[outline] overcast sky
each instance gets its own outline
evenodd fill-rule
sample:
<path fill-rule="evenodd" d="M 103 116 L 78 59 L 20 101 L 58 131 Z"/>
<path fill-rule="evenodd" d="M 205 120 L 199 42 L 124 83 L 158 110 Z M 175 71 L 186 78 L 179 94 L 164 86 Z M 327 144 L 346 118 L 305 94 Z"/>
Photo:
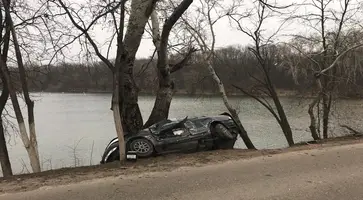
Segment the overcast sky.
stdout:
<path fill-rule="evenodd" d="M 216 40 L 216 47 L 218 48 L 227 46 L 232 45 L 244 45 L 251 44 L 252 40 L 245 34 L 237 30 L 235 25 L 231 26 L 228 19 L 226 18 L 217 23 L 215 26 Z M 314 32 L 311 28 L 308 28 L 302 24 L 298 22 L 288 23 L 283 26 L 283 30 L 275 37 L 275 41 L 287 39 L 281 35 L 288 35 L 293 33 L 295 34 L 299 33 L 306 34 Z M 137 54 L 137 57 L 149 57 L 152 53 L 154 51 L 154 47 L 150 39 L 143 39 Z M 263 29 L 267 30 L 265 31 L 266 36 L 276 31 L 281 24 L 281 18 L 271 18 L 263 24 Z M 295 0 L 291 1 L 285 0 L 277 0 L 277 5 L 288 5 L 289 2 L 294 3 L 311 3 L 313 0 Z M 340 4 L 345 0 L 333 0 L 333 1 L 328 8 L 335 9 L 335 14 L 339 16 Z M 311 7 L 304 6 L 297 9 L 296 7 L 290 8 L 296 11 L 294 14 L 299 13 L 305 14 L 311 12 L 312 12 Z M 354 9 L 358 6 L 362 6 L 363 2 L 359 3 L 359 0 L 351 0 L 351 9 Z M 198 0 L 194 0 L 191 10 L 195 7 L 199 5 Z M 248 23 L 248 19 L 244 19 L 244 25 L 251 27 Z M 231 0 L 226 0 L 222 3 L 231 3 Z M 245 5 L 249 4 L 250 0 L 245 0 Z M 357 13 L 357 17 L 362 15 Z M 315 12 L 319 12 L 315 8 Z M 335 25 L 331 23 L 332 27 Z M 269 2 L 274 2 L 273 0 Z"/>
<path fill-rule="evenodd" d="M 235 24 L 232 27 L 227 17 L 217 23 L 214 26 L 216 38 L 216 48 L 219 48 L 231 45 L 244 45 L 251 44 L 252 40 L 245 34 L 237 30 Z M 286 23 L 283 30 L 274 39 L 274 41 L 280 41 L 289 37 L 282 37 L 282 35 L 297 34 L 303 33 L 304 34 L 312 33 L 313 29 L 303 25 L 298 22 Z M 91 34 L 92 36 L 100 46 L 101 51 L 104 56 L 107 52 L 107 45 L 101 45 L 108 41 L 113 32 L 109 30 L 98 27 L 97 26 Z M 155 48 L 154 47 L 151 39 L 143 39 L 137 53 L 137 58 L 147 58 L 151 56 Z M 263 29 L 267 31 L 263 34 L 267 37 L 279 27 L 281 23 L 282 18 L 271 18 L 263 24 Z M 310 3 L 314 0 L 295 0 L 291 1 L 285 0 L 276 0 L 278 5 L 287 5 L 290 3 Z M 65 52 L 70 55 L 78 55 L 81 50 L 80 45 L 74 44 L 69 48 L 69 52 Z M 330 7 L 336 9 L 333 13 L 339 15 L 340 3 L 345 1 L 343 0 L 334 0 Z M 294 14 L 299 13 L 305 14 L 312 11 L 310 7 L 305 6 L 295 10 Z M 193 4 L 188 10 L 188 16 L 192 15 L 192 10 L 200 5 L 198 0 L 194 0 Z M 110 58 L 114 58 L 115 56 L 116 47 L 113 43 L 111 51 Z M 243 19 L 243 26 L 252 27 L 249 19 Z M 253 0 L 245 0 L 243 9 L 248 8 Z M 73 57 L 73 61 L 80 62 L 86 61 L 78 57 Z M 351 0 L 354 5 L 352 8 L 358 6 L 359 0 Z M 230 4 L 233 0 L 219 0 L 225 4 Z M 69 0 L 69 2 L 77 2 L 86 1 L 88 0 Z M 73 31 L 79 32 L 75 27 Z M 270 0 L 270 2 L 274 2 L 275 0 Z M 292 7 L 291 9 L 296 9 L 296 7 Z M 358 19 L 362 19 L 362 17 L 357 17 Z M 148 36 L 145 31 L 145 37 Z M 181 0 L 173 0 L 179 2 Z M 315 8 L 315 12 L 319 12 Z M 360 1 L 360 6 L 363 4 Z"/>
<path fill-rule="evenodd" d="M 250 38 L 241 32 L 236 30 L 236 26 L 231 26 L 230 22 L 229 22 L 228 18 L 224 18 L 217 22 L 214 27 L 215 31 L 216 39 L 216 48 L 224 47 L 231 45 L 246 45 L 251 43 L 252 41 Z M 142 41 L 139 49 L 137 53 L 137 58 L 146 58 L 152 55 L 155 48 L 154 47 L 151 39 L 146 39 L 146 38 L 142 40 Z M 97 40 L 100 44 L 104 43 L 109 38 L 111 33 L 101 29 L 96 29 L 94 35 Z M 264 28 L 268 31 L 273 31 L 277 29 L 282 22 L 276 19 L 271 19 L 264 24 Z M 188 15 L 193 14 L 193 10 L 200 5 L 198 0 L 194 0 L 193 4 L 188 10 Z M 222 3 L 227 4 L 232 2 L 231 0 L 227 0 Z M 243 23 L 248 23 L 248 19 L 244 19 Z M 113 45 L 112 51 L 115 52 L 115 45 Z M 103 53 L 106 54 L 106 48 L 103 48 Z M 247 4 L 252 0 L 246 0 L 245 3 Z M 76 46 L 72 51 L 77 52 Z M 286 0 L 285 3 L 281 3 L 280 5 L 286 5 Z M 145 37 L 147 37 L 147 33 L 144 33 Z M 290 29 L 292 27 L 284 27 Z M 281 34 L 287 32 L 281 32 Z M 285 1 L 280 0 L 281 2 Z M 295 27 L 294 29 L 299 28 Z"/>
<path fill-rule="evenodd" d="M 216 39 L 216 48 L 219 48 L 231 45 L 244 45 L 251 44 L 252 41 L 250 37 L 238 30 L 235 24 L 231 24 L 228 18 L 224 16 L 224 18 L 218 21 L 214 26 L 215 33 Z M 140 57 L 149 57 L 154 52 L 154 47 L 151 39 L 143 39 L 136 57 L 142 58 Z M 264 24 L 264 28 L 271 32 L 272 31 L 276 30 L 276 28 L 280 26 L 281 22 L 276 18 L 271 19 Z M 193 4 L 189 9 L 188 15 L 193 14 L 193 10 L 200 5 L 198 0 L 194 0 Z M 245 18 L 243 21 L 244 24 L 247 24 L 249 19 Z M 232 0 L 226 0 L 222 3 L 226 4 Z M 246 0 L 244 4 L 249 4 L 250 0 Z M 247 27 L 251 27 L 250 23 Z M 279 4 L 282 5 L 287 5 L 285 4 Z M 290 28 L 286 26 L 285 28 Z M 285 29 L 285 33 L 286 31 L 288 29 Z M 279 0 L 282 2 L 284 1 Z"/>

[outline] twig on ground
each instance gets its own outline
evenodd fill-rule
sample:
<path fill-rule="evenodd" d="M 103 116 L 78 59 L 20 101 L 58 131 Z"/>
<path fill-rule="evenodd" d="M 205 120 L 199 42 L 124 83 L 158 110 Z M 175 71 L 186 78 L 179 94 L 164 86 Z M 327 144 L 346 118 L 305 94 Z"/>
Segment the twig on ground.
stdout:
<path fill-rule="evenodd" d="M 358 131 L 347 125 L 341 125 L 339 126 L 345 128 L 354 133 L 353 135 L 356 136 L 363 136 L 363 133 Z"/>

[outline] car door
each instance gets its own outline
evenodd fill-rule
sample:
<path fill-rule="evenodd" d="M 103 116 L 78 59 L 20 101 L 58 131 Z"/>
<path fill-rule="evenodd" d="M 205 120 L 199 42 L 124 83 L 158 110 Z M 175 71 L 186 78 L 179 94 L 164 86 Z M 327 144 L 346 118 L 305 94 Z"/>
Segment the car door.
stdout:
<path fill-rule="evenodd" d="M 161 144 L 162 142 L 162 148 L 164 151 L 171 152 L 188 151 L 196 148 L 198 144 L 198 140 L 194 140 L 193 135 L 191 135 L 189 129 L 184 126 L 186 125 L 182 124 L 183 125 L 179 127 L 166 130 L 159 134 L 163 135 L 160 139 Z"/>

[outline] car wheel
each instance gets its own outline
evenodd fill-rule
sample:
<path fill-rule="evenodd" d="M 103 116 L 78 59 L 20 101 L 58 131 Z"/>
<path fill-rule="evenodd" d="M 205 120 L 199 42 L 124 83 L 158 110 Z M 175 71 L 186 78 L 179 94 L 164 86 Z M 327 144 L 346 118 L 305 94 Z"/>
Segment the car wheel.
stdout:
<path fill-rule="evenodd" d="M 216 124 L 215 127 L 215 132 L 221 137 L 225 139 L 234 139 L 234 136 L 233 135 L 224 125 L 220 124 Z"/>
<path fill-rule="evenodd" d="M 111 144 L 105 151 L 101 162 L 102 164 L 104 163 L 108 163 L 112 162 L 121 160 L 120 159 L 119 152 L 119 146 L 118 142 Z"/>
<path fill-rule="evenodd" d="M 148 140 L 144 138 L 137 138 L 139 139 L 132 140 L 129 145 L 129 148 L 131 151 L 135 151 L 138 157 L 148 157 L 154 154 L 154 147 L 152 143 Z"/>

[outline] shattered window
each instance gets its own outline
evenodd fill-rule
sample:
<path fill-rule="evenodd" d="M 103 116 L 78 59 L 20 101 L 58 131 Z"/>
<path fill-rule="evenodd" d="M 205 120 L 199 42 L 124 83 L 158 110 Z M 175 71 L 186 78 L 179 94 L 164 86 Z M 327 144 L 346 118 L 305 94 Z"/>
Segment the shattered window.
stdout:
<path fill-rule="evenodd" d="M 208 120 L 197 120 L 199 121 L 195 121 L 195 123 L 198 129 L 199 128 L 205 128 L 207 126 L 208 122 Z"/>
<path fill-rule="evenodd" d="M 186 121 L 185 124 L 185 128 L 186 126 L 187 130 L 188 128 L 191 134 L 195 134 L 197 130 L 197 129 L 194 123 L 190 121 Z"/>
<path fill-rule="evenodd" d="M 187 121 L 185 124 L 185 125 L 189 130 L 192 135 L 197 134 L 203 132 L 205 132 L 205 124 L 198 120 L 196 121 Z"/>

